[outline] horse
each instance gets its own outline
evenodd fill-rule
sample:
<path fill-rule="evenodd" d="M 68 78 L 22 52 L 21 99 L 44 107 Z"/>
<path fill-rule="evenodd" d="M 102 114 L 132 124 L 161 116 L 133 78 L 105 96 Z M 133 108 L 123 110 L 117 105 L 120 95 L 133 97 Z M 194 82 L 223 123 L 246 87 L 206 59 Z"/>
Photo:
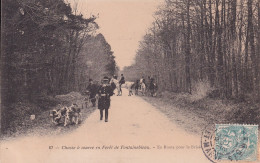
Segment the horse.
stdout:
<path fill-rule="evenodd" d="M 117 89 L 117 96 L 119 96 L 121 91 L 120 92 L 120 88 L 119 81 L 117 79 L 113 78 L 110 80 L 110 84 L 114 83 L 115 85 L 115 89 Z"/>
<path fill-rule="evenodd" d="M 134 87 L 134 82 L 131 82 L 127 81 L 127 83 L 126 81 L 124 85 L 127 90 L 128 88 L 129 93 L 128 96 L 129 96 L 133 95 L 133 91 L 132 91 Z"/>

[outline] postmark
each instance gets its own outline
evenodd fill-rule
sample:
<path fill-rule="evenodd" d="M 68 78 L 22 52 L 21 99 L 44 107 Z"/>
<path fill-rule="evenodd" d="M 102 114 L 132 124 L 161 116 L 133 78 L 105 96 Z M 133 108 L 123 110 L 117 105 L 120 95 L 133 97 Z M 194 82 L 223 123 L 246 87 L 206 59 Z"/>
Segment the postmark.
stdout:
<path fill-rule="evenodd" d="M 230 124 L 216 124 L 215 133 L 215 160 L 219 161 L 224 160 L 246 161 L 255 161 L 257 160 L 257 156 L 258 130 L 258 125 L 250 125 Z"/>
<path fill-rule="evenodd" d="M 201 140 L 201 144 L 202 150 L 204 154 L 210 161 L 214 163 L 216 162 L 215 157 L 215 124 L 210 124 L 205 127 L 206 128 L 202 131 Z"/>

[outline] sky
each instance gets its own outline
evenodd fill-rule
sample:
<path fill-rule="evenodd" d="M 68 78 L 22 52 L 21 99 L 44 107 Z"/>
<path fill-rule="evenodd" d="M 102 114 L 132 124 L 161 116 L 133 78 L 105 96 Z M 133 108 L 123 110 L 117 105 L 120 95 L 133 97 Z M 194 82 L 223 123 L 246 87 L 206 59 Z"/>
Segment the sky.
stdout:
<path fill-rule="evenodd" d="M 67 0 L 71 5 L 73 7 L 77 1 L 77 7 L 79 12 L 83 14 L 86 18 L 92 15 L 99 15 L 99 17 L 96 21 L 99 25 L 100 28 L 98 32 L 102 33 L 109 44 L 110 44 L 116 58 L 116 62 L 121 70 L 125 66 L 130 66 L 134 61 L 135 56 L 139 45 L 139 41 L 141 41 L 147 30 L 151 25 L 154 19 L 153 14 L 156 10 L 158 5 L 162 3 L 163 0 Z"/>

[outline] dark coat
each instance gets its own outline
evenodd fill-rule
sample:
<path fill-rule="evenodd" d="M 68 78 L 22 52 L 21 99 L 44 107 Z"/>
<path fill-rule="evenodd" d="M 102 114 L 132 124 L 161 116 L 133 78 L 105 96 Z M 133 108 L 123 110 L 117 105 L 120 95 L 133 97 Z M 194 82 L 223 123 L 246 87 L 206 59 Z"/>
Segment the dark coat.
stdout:
<path fill-rule="evenodd" d="M 110 98 L 113 94 L 113 90 L 111 86 L 112 85 L 107 85 L 105 86 L 100 86 L 99 90 L 98 91 L 99 96 L 98 105 L 98 109 L 102 109 L 101 110 L 105 109 L 109 109 L 110 105 Z"/>
<path fill-rule="evenodd" d="M 122 76 L 119 82 L 119 84 L 124 84 L 125 83 L 125 79 L 124 76 Z"/>
<path fill-rule="evenodd" d="M 97 85 L 93 84 L 90 83 L 87 88 L 87 89 L 90 93 L 90 98 L 94 98 L 96 96 L 98 89 Z"/>
<path fill-rule="evenodd" d="M 115 90 L 116 89 L 116 85 L 113 81 L 111 84 L 112 89 Z"/>
<path fill-rule="evenodd" d="M 140 85 L 139 81 L 136 81 L 134 85 L 136 91 L 137 90 L 139 89 L 139 85 Z"/>

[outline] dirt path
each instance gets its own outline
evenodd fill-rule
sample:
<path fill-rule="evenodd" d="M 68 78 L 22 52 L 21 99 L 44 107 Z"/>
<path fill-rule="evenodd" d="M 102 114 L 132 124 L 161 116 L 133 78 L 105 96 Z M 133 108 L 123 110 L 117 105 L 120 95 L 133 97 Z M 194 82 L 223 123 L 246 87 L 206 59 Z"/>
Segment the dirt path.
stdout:
<path fill-rule="evenodd" d="M 99 111 L 97 110 L 78 128 L 72 132 L 58 137 L 45 136 L 41 137 L 32 136 L 9 141 L 2 142 L 0 154 L 1 162 L 6 163 L 12 162 L 13 163 L 19 162 L 30 163 L 41 162 L 45 163 L 58 162 L 95 162 L 99 163 L 104 162 L 108 163 L 113 162 L 117 163 L 138 162 L 148 162 L 152 163 L 157 162 L 188 162 L 199 162 L 197 163 L 209 162 L 200 148 L 200 135 L 190 135 L 182 129 L 178 127 L 167 119 L 162 113 L 157 110 L 150 104 L 139 97 L 133 96 L 129 98 L 126 94 L 126 90 L 124 90 L 124 96 L 116 96 L 112 97 L 111 109 L 109 111 L 109 122 L 99 121 Z M 137 145 L 137 148 L 150 148 L 148 149 L 127 149 Z M 53 149 L 49 149 L 49 146 L 53 146 Z M 70 147 L 76 149 L 67 149 Z M 188 150 L 187 146 L 191 147 Z M 97 149 L 99 147 L 102 149 Z"/>

